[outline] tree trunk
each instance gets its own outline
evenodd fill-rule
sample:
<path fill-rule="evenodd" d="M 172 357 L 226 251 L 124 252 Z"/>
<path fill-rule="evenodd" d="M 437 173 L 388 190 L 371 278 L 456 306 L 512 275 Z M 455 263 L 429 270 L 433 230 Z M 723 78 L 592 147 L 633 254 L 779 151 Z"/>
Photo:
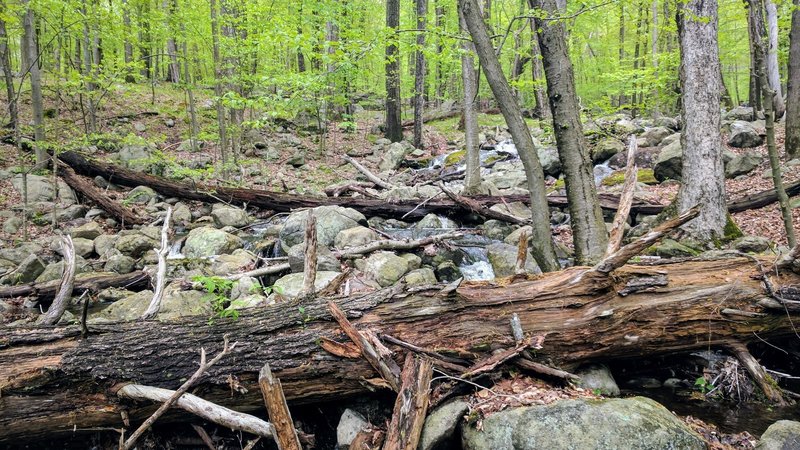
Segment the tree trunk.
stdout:
<path fill-rule="evenodd" d="M 549 213 L 544 184 L 544 175 L 537 151 L 529 130 L 522 116 L 522 112 L 511 91 L 489 38 L 488 32 L 476 0 L 460 0 L 464 19 L 474 43 L 484 73 L 507 124 L 525 169 L 531 201 L 532 221 L 532 253 L 542 271 L 553 271 L 559 268 L 555 255 L 549 223 Z"/>
<path fill-rule="evenodd" d="M 219 140 L 219 152 L 222 168 L 222 175 L 225 179 L 228 169 L 229 156 L 228 152 L 227 131 L 225 107 L 222 102 L 221 98 L 224 93 L 222 61 L 220 55 L 220 30 L 216 0 L 210 0 L 211 34 L 212 32 L 212 57 L 215 75 L 215 94 L 217 97 L 216 105 Z"/>
<path fill-rule="evenodd" d="M 443 71 L 442 58 L 436 58 L 436 75 L 435 88 L 436 102 L 437 106 L 441 105 L 445 95 L 445 75 Z M 446 11 L 444 3 L 445 0 L 434 0 L 435 8 L 435 25 L 437 32 L 445 32 L 445 23 Z M 437 55 L 441 55 L 444 51 L 443 40 L 440 36 L 437 40 Z"/>
<path fill-rule="evenodd" d="M 419 149 L 423 148 L 423 120 L 425 101 L 424 97 L 426 73 L 426 60 L 424 52 L 426 40 L 427 10 L 428 0 L 415 0 L 416 6 L 416 13 L 417 31 L 416 43 L 417 47 L 415 57 L 415 81 L 414 104 L 414 120 L 413 143 L 414 147 Z"/>
<path fill-rule="evenodd" d="M 755 121 L 757 118 L 757 113 L 763 109 L 762 101 L 761 88 L 760 80 L 757 74 L 756 58 L 755 54 L 754 43 L 755 38 L 752 34 L 753 10 L 752 8 L 748 8 L 748 28 L 749 34 L 750 62 L 749 100 L 750 106 L 753 106 L 753 115 L 751 120 Z"/>
<path fill-rule="evenodd" d="M 25 47 L 21 51 L 27 55 L 27 62 L 30 66 L 22 68 L 23 74 L 27 71 L 30 75 L 31 95 L 31 101 L 33 113 L 35 150 L 36 164 L 39 165 L 43 164 L 47 161 L 48 157 L 44 144 L 45 138 L 45 133 L 43 113 L 43 103 L 38 44 L 36 32 L 34 11 L 27 0 L 26 5 L 26 11 L 23 22 L 24 36 Z"/>
<path fill-rule="evenodd" d="M 475 69 L 473 56 L 476 50 L 470 40 L 462 40 L 461 69 L 464 91 L 463 113 L 465 137 L 466 159 L 464 193 L 468 195 L 477 193 L 481 184 L 480 169 L 480 164 L 478 123 L 476 99 L 478 88 L 478 74 Z M 459 26 L 462 31 L 467 31 L 460 2 L 458 3 Z"/>
<path fill-rule="evenodd" d="M 17 107 L 18 103 L 15 91 L 14 80 L 10 57 L 9 39 L 6 27 L 6 22 L 3 17 L 6 11 L 5 6 L 5 1 L 0 4 L 0 64 L 2 67 L 7 97 L 7 104 L 10 122 L 10 126 L 16 130 L 18 126 L 18 120 Z"/>
<path fill-rule="evenodd" d="M 386 0 L 386 26 L 392 30 L 385 52 L 386 57 L 385 62 L 386 106 L 386 123 L 385 136 L 392 142 L 402 142 L 403 136 L 401 121 L 400 68 L 400 58 L 397 39 L 397 31 L 399 27 L 400 17 L 400 0 Z"/>
<path fill-rule="evenodd" d="M 173 18 L 177 12 L 177 0 L 164 0 L 162 7 L 167 12 L 166 27 L 170 34 L 167 40 L 167 52 L 169 59 L 169 63 L 167 73 L 167 82 L 179 83 L 181 78 L 180 73 L 180 65 L 178 61 L 178 47 L 173 32 L 175 19 Z"/>
<path fill-rule="evenodd" d="M 548 95 L 559 156 L 564 173 L 572 227 L 576 261 L 580 264 L 594 263 L 604 256 L 607 245 L 608 234 L 598 202 L 593 173 L 593 167 L 583 133 L 580 117 L 580 108 L 575 88 L 573 69 L 568 54 L 563 23 L 555 20 L 548 20 L 541 23 L 537 31 L 539 44 L 542 54 L 547 81 Z M 557 16 L 562 11 L 557 8 L 555 0 L 537 0 L 537 5 L 550 16 Z"/>
<path fill-rule="evenodd" d="M 583 362 L 713 348 L 792 334 L 797 315 L 781 309 L 772 313 L 758 305 L 769 298 L 761 280 L 764 274 L 748 257 L 719 260 L 679 262 L 655 265 L 625 266 L 608 276 L 579 267 L 504 286 L 464 283 L 448 297 L 431 290 L 410 294 L 391 288 L 369 294 L 336 299 L 338 306 L 347 313 L 356 328 L 394 337 L 422 348 L 458 355 L 466 367 L 490 355 L 493 350 L 516 347 L 508 320 L 515 312 L 526 335 L 546 337 L 536 359 L 569 369 Z M 174 389 L 197 369 L 197 349 L 217 350 L 225 333 L 238 345 L 209 371 L 198 392 L 204 399 L 242 411 L 262 410 L 263 404 L 257 381 L 260 368 L 267 362 L 281 381 L 289 405 L 342 398 L 374 390 L 366 381 L 377 376 L 364 359 L 346 359 L 326 353 L 318 343 L 321 338 L 342 340 L 341 329 L 330 318 L 325 299 L 315 299 L 299 307 L 286 304 L 244 310 L 236 321 L 208 323 L 207 317 L 189 317 L 176 322 L 136 322 L 91 326 L 89 335 L 81 340 L 79 327 L 9 328 L 0 329 L 0 426 L 2 443 L 66 436 L 90 427 L 121 427 L 120 412 L 125 409 L 133 422 L 144 420 L 153 408 L 119 400 L 114 394 L 121 384 L 129 382 Z M 788 272 L 779 279 L 782 285 L 800 284 L 800 277 Z M 230 376 L 249 391 L 245 394 L 230 391 Z M 751 317 L 729 315 L 738 311 L 755 312 Z M 640 292 L 630 287 L 635 285 L 648 287 Z"/>
<path fill-rule="evenodd" d="M 699 217 L 684 226 L 684 230 L 697 239 L 706 242 L 723 236 L 727 217 L 722 151 L 720 144 L 720 75 L 717 36 L 717 1 L 691 0 L 678 10 L 678 26 L 680 43 L 681 63 L 680 75 L 682 99 L 682 116 L 684 127 L 681 137 L 681 145 L 684 150 L 682 170 L 683 181 L 678 194 L 678 211 L 684 211 L 698 204 L 702 206 Z"/>
<path fill-rule="evenodd" d="M 132 84 L 135 80 L 131 66 L 133 63 L 133 46 L 130 40 L 131 21 L 130 16 L 130 8 L 128 0 L 122 0 L 122 9 L 123 27 L 125 31 L 123 59 L 125 66 L 125 81 Z"/>
<path fill-rule="evenodd" d="M 774 93 L 773 110 L 775 114 L 775 119 L 778 120 L 782 117 L 785 111 L 785 107 L 782 90 L 778 59 L 778 17 L 776 5 L 772 0 L 765 0 L 764 4 L 766 15 L 768 42 L 768 46 L 766 56 L 766 63 L 767 77 L 771 88 Z"/>
<path fill-rule="evenodd" d="M 785 144 L 786 152 L 793 158 L 800 156 L 800 0 L 794 0 L 793 4 L 794 8 L 792 12 L 788 69 L 787 97 L 786 102 L 786 131 Z"/>

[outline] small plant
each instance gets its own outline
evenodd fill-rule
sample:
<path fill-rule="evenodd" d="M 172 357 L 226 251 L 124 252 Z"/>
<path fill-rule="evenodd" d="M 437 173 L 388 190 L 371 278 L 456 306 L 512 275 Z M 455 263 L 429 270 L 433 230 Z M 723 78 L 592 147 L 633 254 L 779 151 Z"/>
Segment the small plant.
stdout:
<path fill-rule="evenodd" d="M 713 384 L 710 383 L 705 377 L 701 376 L 695 380 L 694 387 L 699 390 L 702 394 L 706 394 L 710 392 L 713 388 Z"/>
<path fill-rule="evenodd" d="M 313 320 L 313 318 L 307 312 L 304 306 L 298 306 L 298 311 L 300 315 L 301 320 L 297 323 L 304 328 L 305 328 L 307 324 Z"/>
<path fill-rule="evenodd" d="M 213 276 L 196 276 L 191 279 L 202 285 L 203 289 L 211 295 L 209 299 L 214 314 L 208 321 L 209 325 L 213 324 L 215 318 L 231 318 L 235 320 L 239 318 L 239 312 L 235 309 L 229 309 L 231 302 L 229 295 L 233 285 L 233 281 L 221 277 Z"/>

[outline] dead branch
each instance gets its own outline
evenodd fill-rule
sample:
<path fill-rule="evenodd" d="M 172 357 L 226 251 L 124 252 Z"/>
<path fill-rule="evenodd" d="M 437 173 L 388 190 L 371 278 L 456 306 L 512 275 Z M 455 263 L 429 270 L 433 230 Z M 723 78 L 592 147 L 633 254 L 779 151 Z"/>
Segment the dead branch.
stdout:
<path fill-rule="evenodd" d="M 382 357 L 366 337 L 355 328 L 346 317 L 345 315 L 334 302 L 328 301 L 328 310 L 345 333 L 359 348 L 362 355 L 391 387 L 398 393 L 401 386 L 400 367 L 390 358 Z"/>
<path fill-rule="evenodd" d="M 281 450 L 301 450 L 300 442 L 297 434 L 295 430 L 292 418 L 286 402 L 280 380 L 274 377 L 267 362 L 266 362 L 259 372 L 258 382 L 270 420 L 275 430 L 275 440 Z"/>
<path fill-rule="evenodd" d="M 272 266 L 264 267 L 241 273 L 229 275 L 224 277 L 229 280 L 235 281 L 247 277 L 257 277 L 274 274 L 290 270 L 290 266 L 289 263 L 283 263 Z"/>
<path fill-rule="evenodd" d="M 104 289 L 108 287 L 124 287 L 130 289 L 135 289 L 147 286 L 149 279 L 149 275 L 142 271 L 137 271 L 128 274 L 120 275 L 92 275 L 75 280 L 74 284 L 73 293 L 78 294 L 82 293 L 88 290 L 97 290 Z M 31 283 L 8 287 L 0 289 L 0 298 L 27 297 L 37 297 L 40 299 L 51 299 L 55 297 L 63 280 L 53 280 L 42 283 Z"/>
<path fill-rule="evenodd" d="M 402 375 L 402 385 L 400 389 L 394 406 L 392 418 L 388 428 L 383 450 L 416 450 L 424 423 L 430 398 L 430 388 L 433 366 L 429 360 L 407 353 Z"/>
<path fill-rule="evenodd" d="M 223 357 L 227 355 L 236 345 L 236 343 L 229 346 L 227 336 L 224 341 L 223 350 L 211 360 L 207 362 L 206 357 L 205 349 L 201 347 L 200 361 L 200 365 L 196 372 L 182 385 L 167 398 L 163 403 L 124 443 L 124 450 L 128 450 L 132 448 L 141 435 L 160 417 L 188 391 L 207 370 L 215 364 Z"/>
<path fill-rule="evenodd" d="M 437 185 L 442 192 L 443 192 L 454 202 L 462 206 L 467 209 L 472 211 L 488 219 L 494 219 L 515 224 L 525 224 L 527 221 L 511 215 L 502 213 L 491 209 L 483 205 L 479 202 L 473 199 L 458 195 L 444 187 L 444 186 L 441 182 Z"/>
<path fill-rule="evenodd" d="M 626 222 L 629 215 L 634 196 L 637 179 L 637 167 L 635 161 L 635 157 L 637 150 L 637 142 L 635 136 L 631 136 L 629 142 L 624 184 L 617 211 L 615 215 L 610 233 L 606 256 L 610 255 L 617 251 L 622 241 Z"/>
<path fill-rule="evenodd" d="M 698 205 L 682 213 L 676 218 L 666 221 L 635 241 L 623 247 L 605 258 L 593 268 L 594 271 L 607 274 L 624 265 L 629 260 L 635 256 L 639 255 L 643 250 L 652 245 L 685 223 L 695 218 L 700 213 L 700 206 Z"/>
<path fill-rule="evenodd" d="M 217 450 L 216 446 L 211 438 L 205 430 L 201 426 L 194 424 L 191 425 L 195 431 L 209 450 Z"/>
<path fill-rule="evenodd" d="M 344 249 L 333 253 L 339 259 L 346 259 L 355 258 L 365 254 L 381 250 L 408 250 L 428 245 L 433 243 L 456 239 L 463 237 L 468 233 L 462 231 L 452 231 L 433 236 L 422 238 L 415 240 L 378 240 L 361 246 Z"/>
<path fill-rule="evenodd" d="M 298 299 L 308 298 L 314 295 L 315 291 L 315 284 L 317 269 L 317 243 L 316 218 L 313 214 L 313 210 L 308 210 L 308 217 L 305 231 L 304 254 L 305 258 L 304 263 L 304 273 L 303 284 Z"/>
<path fill-rule="evenodd" d="M 758 361 L 752 355 L 744 344 L 737 342 L 731 342 L 728 347 L 738 360 L 743 364 L 753 380 L 761 389 L 767 399 L 777 405 L 786 405 L 786 402 L 780 390 Z"/>
<path fill-rule="evenodd" d="M 389 190 L 397 187 L 383 180 L 374 174 L 361 164 L 357 161 L 351 157 L 347 155 L 343 155 L 343 159 L 349 163 L 354 167 L 361 173 L 370 181 L 376 185 L 384 189 Z"/>
<path fill-rule="evenodd" d="M 60 177 L 74 190 L 83 195 L 120 222 L 121 226 L 139 224 L 145 223 L 144 217 L 135 214 L 129 209 L 110 198 L 93 184 L 77 175 L 71 167 L 63 165 L 58 165 L 57 172 Z"/>
<path fill-rule="evenodd" d="M 45 325 L 55 325 L 60 319 L 66 309 L 73 292 L 76 267 L 75 249 L 72 239 L 69 235 L 64 235 L 60 237 L 61 241 L 61 246 L 64 258 L 64 265 L 58 291 L 53 302 L 47 312 L 42 316 L 41 323 Z"/>
<path fill-rule="evenodd" d="M 157 252 L 158 263 L 155 281 L 155 292 L 147 309 L 141 316 L 141 320 L 149 320 L 154 318 L 158 313 L 160 309 L 166 283 L 167 258 L 170 248 L 169 237 L 170 233 L 171 219 L 173 210 L 172 207 L 168 207 L 164 220 L 161 232 L 160 241 L 160 247 Z"/>
<path fill-rule="evenodd" d="M 527 259 L 528 247 L 528 235 L 526 231 L 522 231 L 519 236 L 517 254 L 515 266 L 515 274 L 521 275 L 526 273 L 525 267 Z"/>

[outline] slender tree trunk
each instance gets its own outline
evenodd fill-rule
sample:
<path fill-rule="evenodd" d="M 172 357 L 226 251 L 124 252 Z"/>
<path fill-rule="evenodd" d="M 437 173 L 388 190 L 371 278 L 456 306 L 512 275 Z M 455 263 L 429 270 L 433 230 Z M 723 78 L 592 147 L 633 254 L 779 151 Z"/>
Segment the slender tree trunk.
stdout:
<path fill-rule="evenodd" d="M 386 26 L 394 31 L 392 34 L 386 48 L 385 74 L 386 82 L 386 138 L 393 142 L 398 142 L 403 140 L 401 110 L 400 77 L 400 57 L 398 47 L 396 30 L 399 28 L 400 14 L 400 0 L 386 0 Z"/>
<path fill-rule="evenodd" d="M 537 33 L 543 60 L 548 89 L 548 95 L 559 156 L 565 177 L 565 181 L 568 198 L 576 260 L 577 264 L 591 264 L 602 258 L 607 247 L 607 231 L 599 205 L 594 181 L 593 168 L 583 133 L 580 117 L 580 108 L 575 88 L 573 69 L 568 54 L 563 23 L 556 20 L 548 20 L 539 25 Z M 536 5 L 552 17 L 561 13 L 554 0 L 537 0 Z"/>
<path fill-rule="evenodd" d="M 775 142 L 774 119 L 775 121 L 774 99 L 776 95 L 770 84 L 767 61 L 768 57 L 768 35 L 764 25 L 762 0 L 748 0 L 750 23 L 750 34 L 752 39 L 754 51 L 754 61 L 756 72 L 761 84 L 762 91 L 767 139 L 767 146 L 772 172 L 772 177 L 780 206 L 788 243 L 792 248 L 796 244 L 791 211 L 788 197 L 783 185 L 779 157 Z"/>
<path fill-rule="evenodd" d="M 224 84 L 223 75 L 222 64 L 220 56 L 220 32 L 218 14 L 216 0 L 210 0 L 211 29 L 212 37 L 212 56 L 216 81 L 215 86 L 215 94 L 217 98 L 216 104 L 219 140 L 219 151 L 222 168 L 223 177 L 227 175 L 229 158 L 227 149 L 226 116 L 225 107 L 222 102 L 221 98 L 224 93 L 223 82 Z"/>
<path fill-rule="evenodd" d="M 535 116 L 542 120 L 548 120 L 552 117 L 547 100 L 547 89 L 540 49 L 536 32 L 538 27 L 538 23 L 536 19 L 530 18 L 531 42 L 531 70 L 533 85 L 533 89 L 535 104 Z M 529 0 L 530 7 L 534 9 L 534 0 Z"/>
<path fill-rule="evenodd" d="M 794 0 L 791 25 L 788 70 L 788 75 L 786 109 L 786 133 L 785 144 L 786 152 L 794 158 L 800 156 L 800 0 Z"/>
<path fill-rule="evenodd" d="M 642 30 L 644 20 L 643 13 L 644 8 L 643 4 L 640 4 L 637 11 L 636 27 L 634 41 L 633 69 L 633 73 L 637 75 L 640 65 L 640 49 Z M 637 84 L 635 81 L 632 85 L 633 91 L 631 98 L 631 111 L 632 117 L 636 117 L 638 113 L 638 93 Z"/>
<path fill-rule="evenodd" d="M 756 56 L 755 51 L 754 44 L 756 37 L 752 35 L 753 29 L 754 13 L 752 8 L 748 8 L 748 21 L 749 43 L 750 53 L 751 57 L 750 62 L 749 102 L 753 109 L 753 115 L 751 120 L 756 120 L 758 111 L 761 111 L 763 107 L 761 91 L 762 93 L 761 81 L 757 74 Z M 750 0 L 745 0 L 746 4 Z"/>
<path fill-rule="evenodd" d="M 469 195 L 477 193 L 481 182 L 480 171 L 479 140 L 476 99 L 477 95 L 477 73 L 474 66 L 474 59 L 475 49 L 473 43 L 468 40 L 462 40 L 461 69 L 464 91 L 464 98 L 463 111 L 466 153 L 466 165 L 464 193 Z M 464 19 L 460 1 L 458 4 L 459 26 L 462 31 L 467 31 L 467 27 Z"/>
<path fill-rule="evenodd" d="M 508 126 L 524 166 L 531 198 L 532 226 L 532 254 L 543 271 L 558 270 L 559 266 L 556 260 L 549 223 L 549 212 L 544 185 L 544 175 L 530 131 L 522 116 L 522 112 L 512 93 L 490 41 L 487 29 L 476 0 L 460 0 L 464 20 L 472 38 L 484 73 Z"/>
<path fill-rule="evenodd" d="M 436 104 L 441 106 L 445 93 L 445 81 L 442 63 L 442 58 L 436 58 L 436 77 L 435 86 Z M 444 31 L 446 10 L 442 0 L 434 0 L 435 6 L 435 26 L 438 32 Z M 441 55 L 444 50 L 442 37 L 438 37 L 437 40 L 437 55 Z"/>
<path fill-rule="evenodd" d="M 660 95 L 659 90 L 659 79 L 658 44 L 658 0 L 653 0 L 651 8 L 652 19 L 651 38 L 651 53 L 654 81 L 654 87 L 652 109 L 654 117 L 658 117 L 660 114 L 659 100 Z"/>
<path fill-rule="evenodd" d="M 765 0 L 765 8 L 767 25 L 768 43 L 766 58 L 767 77 L 771 88 L 774 93 L 773 111 L 777 120 L 781 118 L 786 110 L 785 106 L 782 91 L 778 59 L 778 17 L 776 5 L 772 0 Z"/>
<path fill-rule="evenodd" d="M 678 211 L 682 212 L 700 204 L 701 211 L 698 217 L 682 228 L 698 240 L 707 242 L 723 236 L 727 217 L 722 152 L 720 144 L 720 82 L 719 55 L 717 37 L 717 0 L 691 0 L 678 9 L 677 18 L 680 44 L 681 62 L 680 74 L 682 98 L 682 116 L 684 127 L 681 137 L 683 152 L 682 183 L 678 195 Z"/>
<path fill-rule="evenodd" d="M 415 0 L 416 4 L 416 11 L 417 29 L 418 29 L 416 41 L 417 46 L 415 62 L 415 81 L 414 104 L 414 121 L 413 144 L 415 148 L 423 148 L 423 118 L 425 103 L 424 93 L 425 89 L 426 69 L 426 60 L 424 52 L 426 37 L 425 33 L 427 22 L 426 20 L 428 0 Z"/>
<path fill-rule="evenodd" d="M 85 20 L 83 26 L 83 66 L 84 84 L 86 88 L 87 109 L 86 126 L 87 133 L 94 133 L 96 130 L 96 116 L 94 98 L 95 84 L 93 80 L 93 50 L 90 26 L 90 20 Z M 84 16 L 89 18 L 89 11 L 87 8 L 86 0 L 82 0 L 82 11 Z"/>
<path fill-rule="evenodd" d="M 143 63 L 141 71 L 141 76 L 145 79 L 150 79 L 152 76 L 152 63 L 150 47 L 151 47 L 150 24 L 150 5 L 148 0 L 138 7 L 138 20 L 140 29 L 139 34 L 139 56 Z"/>
<path fill-rule="evenodd" d="M 26 2 L 27 9 L 23 21 L 25 47 L 22 49 L 22 53 L 26 54 L 29 66 L 21 69 L 30 73 L 31 95 L 34 127 L 36 164 L 40 165 L 46 162 L 48 157 L 46 150 L 43 144 L 45 139 L 45 133 L 43 115 L 43 103 L 39 55 L 34 13 L 28 2 Z"/>
<path fill-rule="evenodd" d="M 618 60 L 620 69 L 624 68 L 625 50 L 625 25 L 624 6 L 624 2 L 620 1 L 619 4 L 619 11 L 618 18 L 619 22 L 618 43 Z M 625 103 L 625 96 L 624 89 L 621 88 L 619 95 L 618 104 L 617 106 L 621 108 Z M 530 0 L 532 5 L 535 0 Z"/>
<path fill-rule="evenodd" d="M 178 61 L 178 49 L 175 37 L 173 36 L 174 30 L 175 16 L 177 12 L 177 0 L 164 0 L 162 6 L 166 13 L 166 28 L 169 34 L 167 41 L 167 51 L 169 59 L 166 82 L 180 83 L 180 65 Z"/>
<path fill-rule="evenodd" d="M 6 27 L 6 23 L 3 18 L 6 11 L 5 3 L 3 0 L 0 4 L 0 64 L 2 67 L 7 97 L 7 104 L 11 128 L 16 130 L 18 125 L 17 98 L 15 91 L 14 79 L 13 74 L 10 57 L 9 39 Z"/>
<path fill-rule="evenodd" d="M 125 34 L 124 41 L 124 51 L 125 77 L 125 81 L 132 84 L 135 80 L 133 72 L 131 65 L 133 64 L 133 46 L 130 39 L 131 22 L 129 0 L 122 0 L 122 11 L 123 25 Z"/>

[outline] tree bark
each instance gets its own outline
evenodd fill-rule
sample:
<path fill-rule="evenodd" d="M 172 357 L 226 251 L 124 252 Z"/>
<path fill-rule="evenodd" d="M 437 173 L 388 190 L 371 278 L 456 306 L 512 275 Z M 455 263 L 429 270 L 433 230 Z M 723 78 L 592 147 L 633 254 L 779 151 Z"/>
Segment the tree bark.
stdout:
<path fill-rule="evenodd" d="M 541 56 L 541 52 L 536 31 L 539 25 L 538 19 L 530 18 L 531 40 L 531 72 L 533 84 L 533 90 L 535 102 L 534 116 L 542 120 L 548 120 L 552 118 L 550 110 L 548 106 L 546 96 L 547 88 Z M 528 0 L 529 6 L 534 9 L 535 0 Z"/>
<path fill-rule="evenodd" d="M 2 65 L 3 75 L 6 88 L 7 102 L 11 129 L 16 130 L 18 126 L 17 101 L 17 97 L 15 91 L 14 80 L 10 58 L 9 43 L 9 39 L 5 20 L 0 17 L 0 65 Z M 0 16 L 6 13 L 5 1 L 0 4 Z"/>
<path fill-rule="evenodd" d="M 123 60 L 126 67 L 124 68 L 125 76 L 125 81 L 128 83 L 132 83 L 136 80 L 133 75 L 133 71 L 131 66 L 133 63 L 133 46 L 130 39 L 131 27 L 130 8 L 128 0 L 122 0 L 122 15 L 124 31 L 125 34 L 123 48 Z"/>
<path fill-rule="evenodd" d="M 792 320 L 799 319 L 782 310 L 771 313 L 757 305 L 759 300 L 769 298 L 761 280 L 763 272 L 749 257 L 720 260 L 674 262 L 655 265 L 627 265 L 608 276 L 579 267 L 504 286 L 465 282 L 449 298 L 428 290 L 411 294 L 392 288 L 361 296 L 335 299 L 357 328 L 393 337 L 425 349 L 446 349 L 469 365 L 488 357 L 493 350 L 516 347 L 507 319 L 517 312 L 522 330 L 532 336 L 546 336 L 537 357 L 566 369 L 583 362 L 713 348 L 793 334 Z M 78 340 L 79 327 L 33 328 L 5 328 L 0 331 L 0 427 L 4 443 L 70 434 L 77 428 L 120 425 L 120 410 L 127 409 L 132 421 L 142 421 L 153 409 L 113 399 L 114 387 L 131 380 L 141 384 L 174 389 L 196 370 L 197 347 L 216 350 L 225 332 L 237 343 L 231 357 L 220 360 L 200 387 L 204 399 L 245 412 L 264 408 L 256 377 L 265 362 L 281 380 L 289 404 L 339 399 L 369 391 L 365 381 L 377 375 L 364 359 L 345 359 L 326 353 L 317 343 L 320 338 L 343 340 L 339 326 L 330 320 L 325 298 L 306 302 L 302 314 L 295 305 L 285 304 L 243 311 L 237 322 L 209 325 L 206 317 L 189 317 L 177 322 L 138 322 L 92 326 L 86 339 Z M 655 275 L 665 278 L 667 285 L 654 284 L 641 291 L 630 288 Z M 800 276 L 788 272 L 772 279 L 772 284 L 799 284 Z M 249 393 L 232 395 L 226 379 L 234 375 Z M 752 311 L 765 314 L 731 320 L 722 310 Z"/>
<path fill-rule="evenodd" d="M 28 67 L 22 67 L 23 77 L 26 71 L 30 74 L 31 96 L 31 101 L 33 113 L 35 151 L 36 165 L 44 164 L 47 160 L 48 156 L 44 145 L 45 133 L 43 113 L 43 102 L 39 54 L 34 12 L 28 0 L 26 3 L 26 11 L 23 22 L 25 48 L 21 49 L 27 56 Z"/>
<path fill-rule="evenodd" d="M 414 120 L 413 143 L 414 147 L 419 149 L 423 148 L 423 120 L 425 104 L 425 84 L 427 68 L 426 60 L 424 51 L 426 43 L 427 9 L 428 4 L 428 0 L 415 0 L 416 6 L 416 15 L 417 31 L 416 43 L 417 47 L 415 57 L 415 80 L 414 103 Z"/>
<path fill-rule="evenodd" d="M 386 0 L 386 26 L 392 30 L 392 33 L 387 44 L 385 52 L 386 57 L 385 62 L 386 106 L 386 138 L 393 142 L 400 142 L 403 138 L 403 133 L 401 123 L 400 66 L 400 58 L 397 40 L 397 31 L 399 27 L 400 17 L 400 0 Z"/>
<path fill-rule="evenodd" d="M 550 18 L 543 20 L 537 31 L 539 44 L 542 54 L 547 83 L 548 95 L 559 156 L 564 174 L 569 207 L 576 261 L 579 264 L 590 264 L 599 261 L 603 256 L 607 246 L 608 236 L 601 210 L 598 203 L 593 173 L 593 167 L 583 133 L 580 117 L 580 108 L 575 88 L 573 69 L 568 54 L 563 23 L 557 20 L 550 20 L 560 13 L 555 0 L 536 0 L 537 6 L 547 13 Z"/>
<path fill-rule="evenodd" d="M 465 22 L 472 37 L 484 73 L 507 124 L 525 169 L 530 196 L 532 216 L 532 254 L 543 271 L 553 271 L 559 268 L 553 245 L 549 222 L 549 213 L 544 185 L 544 176 L 535 145 L 521 111 L 506 79 L 489 38 L 488 32 L 476 0 L 460 0 Z"/>
<path fill-rule="evenodd" d="M 720 75 L 717 36 L 717 1 L 691 0 L 678 10 L 678 24 L 681 60 L 680 76 L 682 97 L 681 110 L 684 127 L 681 137 L 681 144 L 684 149 L 682 171 L 683 181 L 678 194 L 678 211 L 682 212 L 696 205 L 702 205 L 700 216 L 684 226 L 684 230 L 699 241 L 707 242 L 724 235 L 724 229 L 727 219 L 722 151 L 720 143 Z"/>
<path fill-rule="evenodd" d="M 480 157 L 477 108 L 476 104 L 478 89 L 478 74 L 475 69 L 473 56 L 475 48 L 472 42 L 468 40 L 462 41 L 461 70 L 464 92 L 463 112 L 465 139 L 466 155 L 464 193 L 468 195 L 477 193 L 481 183 L 480 170 Z M 464 19 L 460 1 L 457 6 L 459 18 L 459 26 L 462 31 L 468 32 L 466 23 Z"/>
<path fill-rule="evenodd" d="M 785 107 L 782 90 L 778 59 L 778 17 L 776 5 L 772 0 L 765 0 L 764 5 L 766 16 L 768 43 L 766 57 L 766 63 L 767 77 L 769 81 L 769 85 L 774 92 L 773 111 L 775 115 L 775 119 L 778 120 L 782 117 L 785 111 Z"/>
<path fill-rule="evenodd" d="M 786 131 L 785 144 L 786 152 L 794 158 L 800 155 L 800 0 L 794 0 L 793 4 L 794 8 L 792 12 L 788 69 L 787 97 L 786 102 Z"/>

